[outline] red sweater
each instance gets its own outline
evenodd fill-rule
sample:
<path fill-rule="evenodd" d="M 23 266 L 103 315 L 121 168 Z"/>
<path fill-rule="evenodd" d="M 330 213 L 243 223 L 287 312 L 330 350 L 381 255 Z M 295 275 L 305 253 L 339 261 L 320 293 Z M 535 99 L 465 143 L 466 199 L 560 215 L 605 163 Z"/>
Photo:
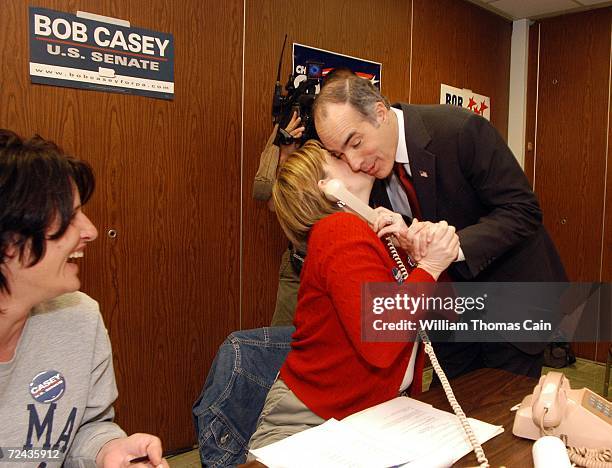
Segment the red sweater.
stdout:
<path fill-rule="evenodd" d="M 339 213 L 323 218 L 311 229 L 306 260 L 303 268 L 294 323 L 296 330 L 293 336 L 292 348 L 280 372 L 281 377 L 287 385 L 308 408 L 324 419 L 334 418 L 340 419 L 356 412 L 396 397 L 407 367 L 413 343 L 367 343 L 361 341 L 361 284 L 367 282 L 395 282 L 391 271 L 396 266 L 382 242 L 365 222 L 353 214 Z M 420 392 L 424 359 L 423 352 L 418 352 L 411 392 Z M 416 268 L 409 277 L 409 282 L 434 282 L 433 278 L 426 271 Z"/>

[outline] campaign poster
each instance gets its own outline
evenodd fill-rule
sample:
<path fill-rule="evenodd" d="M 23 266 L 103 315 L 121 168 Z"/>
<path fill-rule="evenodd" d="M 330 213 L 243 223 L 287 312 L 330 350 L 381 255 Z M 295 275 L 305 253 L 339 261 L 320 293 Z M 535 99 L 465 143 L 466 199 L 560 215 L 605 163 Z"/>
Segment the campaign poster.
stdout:
<path fill-rule="evenodd" d="M 126 21 L 83 12 L 73 14 L 35 7 L 29 7 L 30 76 L 32 83 L 138 95 L 170 100 L 174 98 L 174 42 L 172 34 L 133 27 Z"/>
<path fill-rule="evenodd" d="M 308 46 L 297 43 L 293 43 L 293 72 L 296 77 L 293 85 L 297 87 L 300 81 L 306 79 L 307 67 L 308 63 L 319 63 L 322 70 L 322 78 L 325 79 L 325 76 L 335 68 L 344 67 L 348 68 L 358 75 L 369 80 L 379 89 L 381 89 L 381 79 L 382 65 L 381 63 L 355 57 Z"/>
<path fill-rule="evenodd" d="M 490 121 L 490 97 L 478 94 L 469 89 L 453 87 L 445 84 L 441 84 L 440 91 L 440 104 L 445 104 L 454 105 L 465 108 L 485 118 Z"/>

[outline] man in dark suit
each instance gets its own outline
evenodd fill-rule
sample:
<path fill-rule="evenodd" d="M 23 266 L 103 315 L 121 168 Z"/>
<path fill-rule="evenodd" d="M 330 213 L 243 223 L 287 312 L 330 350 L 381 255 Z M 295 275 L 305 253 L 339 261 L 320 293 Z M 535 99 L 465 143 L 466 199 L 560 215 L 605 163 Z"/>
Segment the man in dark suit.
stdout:
<path fill-rule="evenodd" d="M 318 134 L 325 147 L 334 155 L 346 161 L 354 171 L 362 171 L 378 178 L 370 202 L 409 216 L 433 222 L 444 220 L 457 228 L 461 247 L 458 259 L 448 271 L 453 281 L 567 281 L 565 271 L 553 243 L 542 224 L 542 214 L 537 200 L 522 170 L 505 142 L 486 119 L 460 108 L 449 106 L 420 106 L 401 104 L 392 106 L 371 83 L 356 76 L 348 76 L 329 83 L 321 90 L 313 110 Z M 495 367 L 539 378 L 542 367 L 544 343 L 451 343 L 435 346 L 441 361 L 450 378 L 480 367 Z"/>

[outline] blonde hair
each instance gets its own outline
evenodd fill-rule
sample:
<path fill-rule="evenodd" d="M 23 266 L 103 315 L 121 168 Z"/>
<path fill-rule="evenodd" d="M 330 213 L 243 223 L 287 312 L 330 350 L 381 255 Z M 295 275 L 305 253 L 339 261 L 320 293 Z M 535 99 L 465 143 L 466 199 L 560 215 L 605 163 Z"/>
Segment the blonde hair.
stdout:
<path fill-rule="evenodd" d="M 288 239 L 299 249 L 305 253 L 309 233 L 313 225 L 321 219 L 340 210 L 335 203 L 328 200 L 318 187 L 318 182 L 326 177 L 324 167 L 326 152 L 317 140 L 309 140 L 302 147 L 291 154 L 280 168 L 272 192 L 272 197 L 279 222 Z"/>

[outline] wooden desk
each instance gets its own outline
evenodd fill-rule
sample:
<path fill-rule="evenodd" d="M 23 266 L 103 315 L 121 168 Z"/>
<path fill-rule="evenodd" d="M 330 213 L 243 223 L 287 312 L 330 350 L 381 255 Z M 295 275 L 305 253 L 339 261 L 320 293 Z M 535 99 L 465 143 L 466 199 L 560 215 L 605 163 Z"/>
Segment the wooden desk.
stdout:
<path fill-rule="evenodd" d="M 521 401 L 525 395 L 532 393 L 533 387 L 537 384 L 537 380 L 496 369 L 481 369 L 465 375 L 451 382 L 456 398 L 468 416 L 493 424 L 503 426 L 505 432 L 483 444 L 483 448 L 491 466 L 496 467 L 505 466 L 509 468 L 519 467 L 533 468 L 531 449 L 533 442 L 516 437 L 512 433 L 512 427 L 515 413 L 510 412 L 510 408 Z M 419 396 L 419 400 L 432 404 L 436 408 L 452 412 L 451 408 L 441 387 L 437 387 L 426 392 Z M 472 451 L 453 466 L 460 467 L 477 466 L 477 459 Z M 266 466 L 258 462 L 250 462 L 239 467 L 246 468 L 261 468 Z"/>
<path fill-rule="evenodd" d="M 511 407 L 521 402 L 524 396 L 532 392 L 538 380 L 517 375 L 498 369 L 481 369 L 465 375 L 451 382 L 453 390 L 466 415 L 496 425 L 504 426 L 504 433 L 484 443 L 483 448 L 491 466 L 495 468 L 499 466 L 529 468 L 533 467 L 531 450 L 533 441 L 519 438 L 512 434 L 512 427 L 515 413 L 510 411 Z M 419 396 L 419 400 L 432 404 L 436 408 L 452 412 L 451 408 L 441 387 L 437 387 L 426 392 Z M 477 466 L 477 459 L 472 451 L 453 466 L 460 467 Z"/>

